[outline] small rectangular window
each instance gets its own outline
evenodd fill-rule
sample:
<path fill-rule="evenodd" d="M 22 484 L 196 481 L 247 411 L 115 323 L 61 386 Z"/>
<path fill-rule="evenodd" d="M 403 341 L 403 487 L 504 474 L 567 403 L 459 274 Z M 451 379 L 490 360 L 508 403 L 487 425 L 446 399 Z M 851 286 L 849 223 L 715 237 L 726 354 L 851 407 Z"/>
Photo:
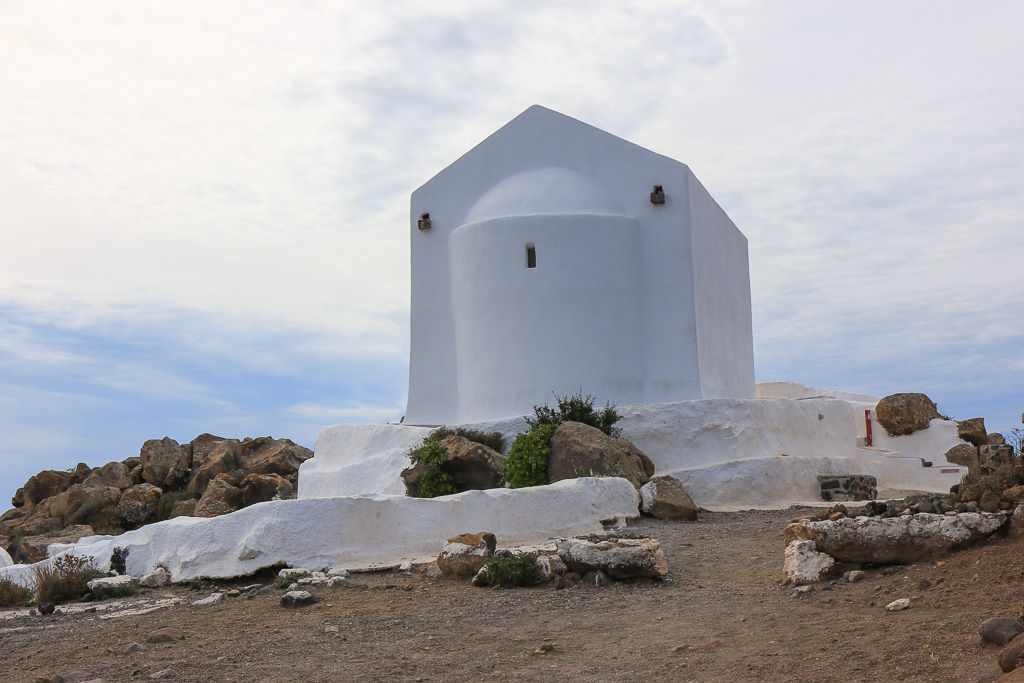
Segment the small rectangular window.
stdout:
<path fill-rule="evenodd" d="M 527 260 L 527 268 L 536 268 L 536 252 L 534 244 L 526 244 Z"/>

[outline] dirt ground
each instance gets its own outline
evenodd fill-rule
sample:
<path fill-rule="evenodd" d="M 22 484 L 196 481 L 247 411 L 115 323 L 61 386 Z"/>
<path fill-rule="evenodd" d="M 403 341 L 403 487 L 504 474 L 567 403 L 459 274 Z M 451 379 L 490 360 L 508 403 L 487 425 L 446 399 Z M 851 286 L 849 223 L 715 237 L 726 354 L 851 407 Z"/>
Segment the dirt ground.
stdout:
<path fill-rule="evenodd" d="M 160 679 L 178 681 L 458 681 L 484 678 L 549 681 L 634 681 L 658 678 L 675 681 L 995 681 L 997 648 L 980 644 L 977 625 L 991 616 L 1019 616 L 1024 610 L 1023 539 L 993 539 L 935 562 L 903 567 L 891 574 L 875 568 L 859 583 L 832 581 L 798 597 L 782 583 L 783 527 L 805 509 L 771 512 L 705 513 L 697 524 L 644 519 L 630 528 L 660 539 L 671 569 L 666 582 L 598 588 L 584 585 L 558 590 L 549 584 L 533 588 L 485 590 L 465 582 L 398 572 L 353 575 L 351 587 L 315 589 L 322 602 L 296 610 L 280 607 L 279 593 L 228 599 L 220 605 L 193 608 L 192 601 L 209 594 L 176 587 L 147 592 L 145 599 L 180 597 L 181 604 L 137 615 L 102 620 L 100 612 L 0 619 L 0 680 L 32 682 L 73 667 L 109 682 Z M 128 643 L 143 642 L 149 631 L 171 625 L 184 631 L 185 641 L 143 647 L 142 653 L 121 654 Z M 899 597 L 911 598 L 911 609 L 887 613 L 883 605 Z M 233 584 L 270 583 L 268 573 Z M 546 644 L 554 647 L 546 654 L 536 652 Z"/>

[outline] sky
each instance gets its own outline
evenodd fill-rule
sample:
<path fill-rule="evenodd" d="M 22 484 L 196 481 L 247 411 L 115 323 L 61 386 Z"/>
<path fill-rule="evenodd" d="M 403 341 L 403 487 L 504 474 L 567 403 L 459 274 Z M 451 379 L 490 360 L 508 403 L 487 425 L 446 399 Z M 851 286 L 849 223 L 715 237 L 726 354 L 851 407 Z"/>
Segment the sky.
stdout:
<path fill-rule="evenodd" d="M 136 455 L 144 440 L 168 436 L 185 443 L 204 431 L 230 437 L 274 435 L 312 447 L 321 426 L 342 422 L 388 422 L 403 415 L 408 380 L 409 194 L 448 164 L 532 104 L 541 104 L 687 164 L 749 239 L 757 381 L 786 380 L 877 395 L 924 391 L 954 418 L 984 416 L 990 431 L 1019 428 L 1024 404 L 1024 229 L 1024 42 L 1024 5 L 1014 2 L 649 1 L 260 2 L 0 1 L 0 507 L 29 476 L 41 470 L 100 464 Z"/>

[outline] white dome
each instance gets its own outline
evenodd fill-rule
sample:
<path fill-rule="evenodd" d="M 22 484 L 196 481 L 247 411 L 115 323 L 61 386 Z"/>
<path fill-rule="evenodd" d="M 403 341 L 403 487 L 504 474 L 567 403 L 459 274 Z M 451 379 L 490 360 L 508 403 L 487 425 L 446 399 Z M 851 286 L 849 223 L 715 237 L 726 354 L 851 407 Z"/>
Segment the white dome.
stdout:
<path fill-rule="evenodd" d="M 465 223 L 473 223 L 501 217 L 541 214 L 587 214 L 624 215 L 623 211 L 611 198 L 611 192 L 605 191 L 582 174 L 560 167 L 546 167 L 516 174 L 498 183 L 481 196 L 466 215 Z"/>

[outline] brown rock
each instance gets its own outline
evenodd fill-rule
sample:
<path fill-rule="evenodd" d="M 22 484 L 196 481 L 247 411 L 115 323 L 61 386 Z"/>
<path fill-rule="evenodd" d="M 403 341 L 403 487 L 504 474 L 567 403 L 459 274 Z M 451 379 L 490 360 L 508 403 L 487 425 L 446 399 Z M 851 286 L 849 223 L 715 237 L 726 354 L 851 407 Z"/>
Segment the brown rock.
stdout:
<path fill-rule="evenodd" d="M 46 559 L 48 545 L 55 543 L 74 543 L 84 537 L 95 535 L 93 528 L 87 525 L 73 525 L 60 530 L 47 533 L 41 535 L 22 537 L 12 554 L 16 560 L 25 563 L 34 563 Z"/>
<path fill-rule="evenodd" d="M 448 539 L 442 549 L 437 560 L 437 565 L 445 575 L 460 578 L 472 578 L 494 554 L 496 546 L 496 538 L 494 534 L 486 532 L 473 534 L 462 534 Z"/>
<path fill-rule="evenodd" d="M 149 633 L 146 639 L 147 643 L 151 644 L 170 643 L 184 640 L 185 637 L 182 631 L 176 628 L 167 626 L 157 629 Z"/>
<path fill-rule="evenodd" d="M 1009 617 L 996 617 L 985 620 L 979 627 L 979 635 L 983 643 L 991 643 L 1001 647 L 1006 645 L 1015 638 L 1024 632 L 1024 625 L 1016 619 Z"/>
<path fill-rule="evenodd" d="M 961 443 L 948 450 L 944 456 L 947 462 L 958 465 L 968 467 L 971 472 L 976 471 L 979 463 L 978 456 L 978 447 L 965 443 Z"/>
<path fill-rule="evenodd" d="M 184 516 L 193 516 L 199 500 L 194 499 L 178 501 L 172 509 L 169 518 Z"/>
<path fill-rule="evenodd" d="M 24 507 L 25 503 L 25 492 L 23 487 L 17 489 L 12 499 L 12 506 L 16 508 Z"/>
<path fill-rule="evenodd" d="M 44 500 L 66 491 L 74 482 L 75 475 L 65 471 L 47 470 L 30 477 L 23 488 L 24 504 L 31 509 Z"/>
<path fill-rule="evenodd" d="M 249 474 L 242 481 L 240 485 L 242 492 L 242 507 L 248 506 L 255 503 L 273 500 L 275 496 L 280 499 L 294 498 L 295 493 L 294 488 L 290 482 L 279 475 L 273 474 Z"/>
<path fill-rule="evenodd" d="M 444 443 L 448 452 L 448 458 L 440 468 L 453 477 L 459 485 L 459 490 L 479 490 L 499 487 L 504 476 L 504 464 L 505 456 L 488 447 L 471 441 L 459 435 L 448 436 Z"/>
<path fill-rule="evenodd" d="M 653 472 L 653 467 L 647 457 L 628 440 L 611 438 L 595 427 L 575 422 L 563 422 L 556 430 L 551 440 L 551 451 L 548 461 L 548 484 L 567 479 L 592 476 L 605 477 L 624 477 L 638 489 L 649 481 L 648 471 Z"/>
<path fill-rule="evenodd" d="M 138 456 L 131 456 L 121 461 L 128 469 L 130 471 L 134 470 L 137 467 L 141 466 L 141 458 Z"/>
<path fill-rule="evenodd" d="M 81 482 L 85 486 L 112 486 L 123 490 L 133 486 L 129 468 L 121 462 L 111 462 L 103 466 L 95 469 Z"/>
<path fill-rule="evenodd" d="M 1008 466 L 1014 465 L 1016 460 L 1012 446 L 1004 445 L 986 445 L 979 448 L 979 460 L 982 472 L 990 472 Z"/>
<path fill-rule="evenodd" d="M 876 406 L 875 411 L 876 419 L 890 436 L 908 435 L 920 430 L 928 428 L 931 420 L 940 417 L 935 403 L 924 394 L 918 393 L 899 393 L 882 398 Z"/>
<path fill-rule="evenodd" d="M 1001 497 L 1001 498 L 1012 503 L 1018 502 L 1024 495 L 1024 485 L 1020 485 L 1004 490 Z"/>
<path fill-rule="evenodd" d="M 192 516 L 201 517 L 213 517 L 233 512 L 241 506 L 243 491 L 231 484 L 231 478 L 229 474 L 219 474 L 210 482 L 197 504 Z"/>
<path fill-rule="evenodd" d="M 584 574 L 594 571 L 603 571 L 609 576 L 616 579 L 639 577 L 659 578 L 668 574 L 667 561 L 657 539 L 641 538 L 613 538 L 591 540 L 587 538 L 570 538 L 557 541 L 557 553 L 572 572 Z"/>
<path fill-rule="evenodd" d="M 5 535 L 11 535 L 17 527 L 29 517 L 31 512 L 24 508 L 12 508 L 4 512 L 0 517 L 0 534 Z"/>
<path fill-rule="evenodd" d="M 313 456 L 313 451 L 298 445 L 288 439 L 274 439 L 270 437 L 262 437 L 241 444 L 241 459 L 243 467 L 250 472 L 258 474 L 277 474 L 290 480 L 296 478 L 300 464 Z"/>
<path fill-rule="evenodd" d="M 997 661 L 1000 668 L 1005 674 L 1018 668 L 1024 661 L 1024 633 L 1020 633 L 1007 643 L 999 655 Z"/>
<path fill-rule="evenodd" d="M 1002 675 L 996 679 L 996 683 L 1024 683 L 1024 668 L 1018 668 L 1010 672 Z"/>
<path fill-rule="evenodd" d="M 126 529 L 134 529 L 154 520 L 157 506 L 164 492 L 158 487 L 145 483 L 132 487 L 123 493 L 116 507 L 116 515 L 122 522 Z"/>
<path fill-rule="evenodd" d="M 958 432 L 959 438 L 976 446 L 984 445 L 987 441 L 987 434 L 983 418 L 977 417 L 964 420 L 958 422 Z"/>
<path fill-rule="evenodd" d="M 177 467 L 188 468 L 190 461 L 190 448 L 181 446 L 174 440 L 168 437 L 161 439 L 155 439 L 146 441 L 141 448 L 140 453 L 143 480 L 151 485 L 160 486 L 170 470 Z"/>
<path fill-rule="evenodd" d="M 1006 445 L 1005 437 L 999 433 L 989 433 L 987 437 L 985 445 Z"/>
<path fill-rule="evenodd" d="M 234 440 L 222 440 L 217 442 L 193 444 L 193 461 L 197 466 L 187 487 L 189 492 L 199 496 L 203 495 L 209 482 L 217 476 L 232 471 L 238 467 L 240 462 L 241 444 Z M 201 453 L 202 461 L 197 454 Z"/>
<path fill-rule="evenodd" d="M 664 519 L 682 519 L 696 521 L 698 514 L 698 509 L 681 483 L 675 478 L 668 475 L 654 477 L 640 489 L 641 497 L 641 510 L 654 517 Z"/>
<path fill-rule="evenodd" d="M 999 510 L 1000 499 L 998 495 L 989 490 L 985 490 L 982 494 L 978 503 L 979 511 L 993 513 Z"/>
<path fill-rule="evenodd" d="M 89 525 L 99 531 L 116 531 L 115 508 L 121 494 L 121 489 L 111 486 L 85 486 L 77 483 L 64 492 L 48 500 L 41 508 L 45 507 L 49 517 L 59 520 L 61 527 L 80 524 Z"/>
<path fill-rule="evenodd" d="M 204 433 L 191 441 L 190 445 L 192 452 L 192 463 L 191 467 L 194 469 L 201 467 L 209 458 L 217 444 L 224 442 L 229 442 L 240 445 L 239 439 L 230 439 L 213 435 L 208 433 Z"/>

